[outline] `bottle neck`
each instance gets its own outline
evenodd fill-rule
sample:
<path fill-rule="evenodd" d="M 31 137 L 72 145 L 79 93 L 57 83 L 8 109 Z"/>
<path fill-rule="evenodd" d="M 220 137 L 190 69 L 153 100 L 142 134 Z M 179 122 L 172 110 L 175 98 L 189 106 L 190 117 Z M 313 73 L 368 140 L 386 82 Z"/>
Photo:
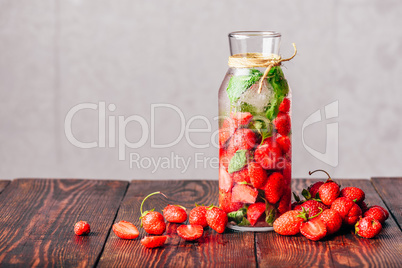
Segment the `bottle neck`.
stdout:
<path fill-rule="evenodd" d="M 281 34 L 277 32 L 251 31 L 246 31 L 244 32 L 233 32 L 229 34 L 230 52 L 232 56 L 236 54 L 251 53 L 260 53 L 265 56 L 268 56 L 274 54 L 279 56 L 280 42 L 281 38 Z"/>

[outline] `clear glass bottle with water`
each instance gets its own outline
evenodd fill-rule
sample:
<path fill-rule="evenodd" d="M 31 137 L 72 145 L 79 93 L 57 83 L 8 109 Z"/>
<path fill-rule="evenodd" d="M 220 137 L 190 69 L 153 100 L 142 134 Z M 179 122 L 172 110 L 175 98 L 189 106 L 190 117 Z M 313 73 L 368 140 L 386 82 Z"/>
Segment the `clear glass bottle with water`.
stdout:
<path fill-rule="evenodd" d="M 292 165 L 291 144 L 291 92 L 280 65 L 283 60 L 279 56 L 279 50 L 281 34 L 276 32 L 234 32 L 229 34 L 230 49 L 229 68 L 219 90 L 219 142 L 220 146 L 219 155 L 220 162 L 219 175 L 219 199 L 220 207 L 228 214 L 229 220 L 228 228 L 246 231 L 267 231 L 272 230 L 273 221 L 280 215 L 290 209 L 291 195 L 291 169 Z"/>

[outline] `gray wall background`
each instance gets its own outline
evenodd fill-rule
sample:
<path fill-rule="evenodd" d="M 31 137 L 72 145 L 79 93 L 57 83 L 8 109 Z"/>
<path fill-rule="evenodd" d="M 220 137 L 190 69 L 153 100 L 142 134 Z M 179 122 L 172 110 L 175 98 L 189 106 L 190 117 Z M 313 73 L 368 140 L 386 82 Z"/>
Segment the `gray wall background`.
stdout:
<path fill-rule="evenodd" d="M 299 53 L 295 59 L 286 64 L 285 72 L 293 91 L 293 177 L 307 177 L 310 169 L 325 168 L 336 178 L 367 178 L 371 176 L 394 176 L 402 174 L 401 104 L 402 64 L 402 2 L 397 0 L 317 1 L 205 1 L 166 1 L 46 0 L 28 1 L 0 0 L 0 177 L 4 179 L 19 177 L 56 177 L 134 179 L 217 179 L 217 168 L 191 166 L 184 174 L 180 168 L 158 169 L 154 174 L 151 168 L 130 168 L 129 161 L 119 161 L 117 148 L 80 149 L 73 146 L 64 135 L 64 120 L 69 109 L 82 102 L 116 104 L 115 112 L 107 112 L 108 116 L 139 115 L 149 120 L 151 103 L 170 103 L 180 108 L 188 119 L 195 115 L 203 115 L 211 119 L 217 115 L 217 92 L 226 71 L 229 52 L 227 33 L 237 30 L 275 30 L 283 33 L 281 53 L 285 57 L 292 54 L 292 41 L 298 45 Z M 313 157 L 301 144 L 301 127 L 304 120 L 315 111 L 336 100 L 339 100 L 339 117 L 330 122 L 339 122 L 339 166 L 334 168 Z M 170 156 L 171 152 L 184 157 L 194 157 L 194 153 L 202 153 L 207 157 L 218 157 L 217 148 L 193 149 L 184 138 L 176 146 L 164 149 L 152 149 L 149 141 L 139 149 L 128 149 L 127 153 L 137 153 L 144 157 Z M 96 141 L 98 124 L 96 112 L 87 110 L 74 117 L 73 126 L 74 134 L 83 141 Z M 177 136 L 179 123 L 177 114 L 166 111 L 156 116 L 156 142 L 169 142 Z M 308 128 L 305 133 L 306 144 L 320 151 L 325 151 L 326 122 L 320 122 Z M 127 129 L 127 134 L 134 142 L 142 135 L 138 124 L 131 124 Z M 193 135 L 194 141 L 207 142 L 212 134 L 206 133 Z M 213 132 L 218 126 L 213 124 Z"/>

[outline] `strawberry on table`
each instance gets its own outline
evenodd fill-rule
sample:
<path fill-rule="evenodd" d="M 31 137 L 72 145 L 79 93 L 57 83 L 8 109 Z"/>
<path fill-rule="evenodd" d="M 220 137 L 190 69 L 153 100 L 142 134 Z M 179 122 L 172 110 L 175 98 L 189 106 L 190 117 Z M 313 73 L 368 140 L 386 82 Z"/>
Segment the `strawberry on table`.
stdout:
<path fill-rule="evenodd" d="M 258 191 L 255 189 L 247 185 L 242 184 L 238 184 L 233 187 L 232 192 L 232 201 L 234 202 L 238 202 L 250 204 L 255 203 L 256 199 L 258 195 Z"/>
<path fill-rule="evenodd" d="M 368 216 L 361 219 L 357 222 L 355 226 L 355 230 L 356 234 L 362 237 L 367 238 L 372 238 L 379 234 L 381 232 L 382 228 L 382 227 L 381 223 L 377 220 L 372 218 L 373 217 Z"/>
<path fill-rule="evenodd" d="M 326 182 L 320 181 L 319 181 L 312 184 L 308 187 L 308 190 L 312 198 L 316 198 L 317 196 L 317 195 L 319 188 Z"/>
<path fill-rule="evenodd" d="M 366 201 L 361 201 L 363 202 L 357 203 L 361 209 L 363 213 L 367 211 L 368 209 L 368 207 L 366 203 L 364 202 Z"/>
<path fill-rule="evenodd" d="M 347 225 L 352 226 L 356 224 L 356 223 L 362 215 L 362 212 L 359 206 L 354 202 L 348 198 L 344 197 L 339 197 L 332 203 L 331 208 L 331 209 L 335 210 L 339 213 L 343 220 L 343 223 Z"/>
<path fill-rule="evenodd" d="M 140 221 L 141 219 L 141 225 L 147 233 L 156 235 L 160 235 L 164 233 L 166 229 L 166 226 L 164 218 L 162 214 L 158 212 L 154 211 L 154 209 L 147 211 L 143 212 L 142 208 L 144 203 L 146 199 L 153 195 L 157 194 L 161 194 L 165 196 L 166 197 L 163 193 L 159 192 L 154 192 L 145 197 L 141 204 L 140 210 L 141 214 Z"/>
<path fill-rule="evenodd" d="M 74 226 L 74 231 L 76 235 L 88 235 L 90 232 L 90 225 L 85 221 L 78 221 Z"/>
<path fill-rule="evenodd" d="M 135 225 L 130 222 L 124 220 L 114 224 L 112 228 L 113 231 L 119 238 L 124 239 L 134 239 L 138 237 L 139 236 L 139 232 Z"/>
<path fill-rule="evenodd" d="M 346 187 L 342 189 L 340 193 L 340 197 L 346 197 L 356 202 L 357 203 L 362 203 L 365 198 L 365 193 L 360 188 L 354 187 Z"/>
<path fill-rule="evenodd" d="M 247 212 L 247 218 L 251 225 L 254 226 L 259 218 L 263 215 L 266 209 L 266 204 L 263 202 L 259 202 L 252 204 L 248 207 Z"/>
<path fill-rule="evenodd" d="M 299 233 L 300 231 L 301 224 L 306 220 L 301 217 L 300 218 L 301 212 L 296 211 L 292 210 L 283 214 L 275 220 L 273 224 L 274 230 L 277 233 L 283 235 L 295 235 Z"/>
<path fill-rule="evenodd" d="M 187 219 L 187 217 L 186 208 L 182 206 L 178 205 L 172 205 L 168 204 L 164 209 L 163 211 L 163 215 L 168 222 L 175 223 L 182 223 L 186 221 Z"/>
<path fill-rule="evenodd" d="M 254 188 L 260 189 L 266 182 L 267 180 L 267 176 L 266 172 L 261 166 L 261 165 L 256 162 L 250 162 L 248 166 L 248 174 L 249 180 Z"/>
<path fill-rule="evenodd" d="M 327 229 L 325 224 L 322 220 L 318 219 L 313 220 L 301 223 L 300 231 L 305 237 L 313 241 L 317 241 L 323 238 L 327 235 Z"/>
<path fill-rule="evenodd" d="M 387 217 L 387 216 L 384 211 L 384 209 L 378 206 L 372 206 L 374 207 L 370 207 L 364 214 L 364 218 L 365 217 L 369 216 L 377 220 L 382 224 L 386 221 Z"/>
<path fill-rule="evenodd" d="M 191 210 L 190 212 L 189 219 L 189 223 L 192 225 L 200 225 L 204 228 L 208 226 L 206 219 L 206 206 L 198 206 L 196 203 L 196 207 Z"/>
<path fill-rule="evenodd" d="M 165 244 L 167 237 L 168 236 L 148 236 L 146 237 L 145 237 L 140 241 L 142 245 L 146 247 L 147 248 L 154 248 L 163 246 Z"/>
<path fill-rule="evenodd" d="M 193 241 L 199 238 L 203 235 L 203 226 L 199 225 L 182 225 L 177 228 L 177 234 L 182 238 L 188 241 Z"/>
<path fill-rule="evenodd" d="M 267 182 L 263 188 L 265 192 L 265 197 L 270 204 L 274 204 L 278 202 L 282 196 L 284 191 L 284 179 L 282 174 L 278 172 L 273 172 L 268 178 Z"/>
<path fill-rule="evenodd" d="M 340 189 L 338 184 L 334 182 L 333 181 L 330 176 L 326 171 L 322 170 L 316 170 L 308 173 L 311 175 L 316 172 L 319 171 L 326 173 L 328 177 L 328 179 L 325 183 L 320 186 L 318 190 L 319 196 L 322 202 L 326 205 L 330 206 L 334 200 L 338 198 L 340 193 Z M 314 195 L 313 198 L 315 197 Z"/>
<path fill-rule="evenodd" d="M 308 200 L 303 203 L 295 207 L 294 210 L 298 211 L 302 211 L 303 209 L 304 208 L 307 212 L 309 217 L 311 217 L 315 216 L 321 212 L 322 210 L 324 211 L 328 209 L 328 207 L 322 203 L 315 200 Z"/>
<path fill-rule="evenodd" d="M 214 230 L 219 233 L 223 233 L 225 230 L 228 220 L 227 214 L 222 209 L 215 207 L 209 207 L 208 209 L 207 207 L 206 218 L 207 222 L 209 227 L 210 227 Z"/>
<path fill-rule="evenodd" d="M 389 212 L 385 209 L 382 207 L 378 205 L 375 205 L 370 207 L 371 208 L 380 208 L 385 214 L 387 220 L 389 217 Z"/>
<path fill-rule="evenodd" d="M 331 209 L 326 209 L 316 218 L 312 220 L 319 219 L 326 224 L 327 231 L 327 235 L 330 235 L 335 233 L 341 228 L 343 220 L 342 219 L 341 215 L 335 210 Z"/>

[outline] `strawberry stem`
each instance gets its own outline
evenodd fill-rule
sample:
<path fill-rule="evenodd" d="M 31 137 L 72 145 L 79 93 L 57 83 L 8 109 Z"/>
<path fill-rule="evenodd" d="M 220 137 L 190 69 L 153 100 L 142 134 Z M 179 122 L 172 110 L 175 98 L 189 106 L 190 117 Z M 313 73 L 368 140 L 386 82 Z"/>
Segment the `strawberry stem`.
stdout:
<path fill-rule="evenodd" d="M 308 218 L 309 220 L 314 218 L 320 215 L 323 211 L 323 210 L 320 206 L 319 209 L 321 211 L 314 216 Z"/>
<path fill-rule="evenodd" d="M 330 180 L 331 182 L 332 179 L 327 171 L 321 169 L 317 169 L 319 170 L 309 171 L 309 175 L 311 175 L 316 172 L 319 171 L 326 173 L 327 177 L 328 175 L 328 180 Z"/>
<path fill-rule="evenodd" d="M 140 209 L 141 215 L 143 215 L 143 209 L 142 211 L 143 205 L 146 199 L 153 195 L 160 194 L 161 194 L 166 198 L 167 198 L 166 195 L 159 191 L 157 192 L 155 192 L 148 195 L 144 198 L 141 204 Z"/>

